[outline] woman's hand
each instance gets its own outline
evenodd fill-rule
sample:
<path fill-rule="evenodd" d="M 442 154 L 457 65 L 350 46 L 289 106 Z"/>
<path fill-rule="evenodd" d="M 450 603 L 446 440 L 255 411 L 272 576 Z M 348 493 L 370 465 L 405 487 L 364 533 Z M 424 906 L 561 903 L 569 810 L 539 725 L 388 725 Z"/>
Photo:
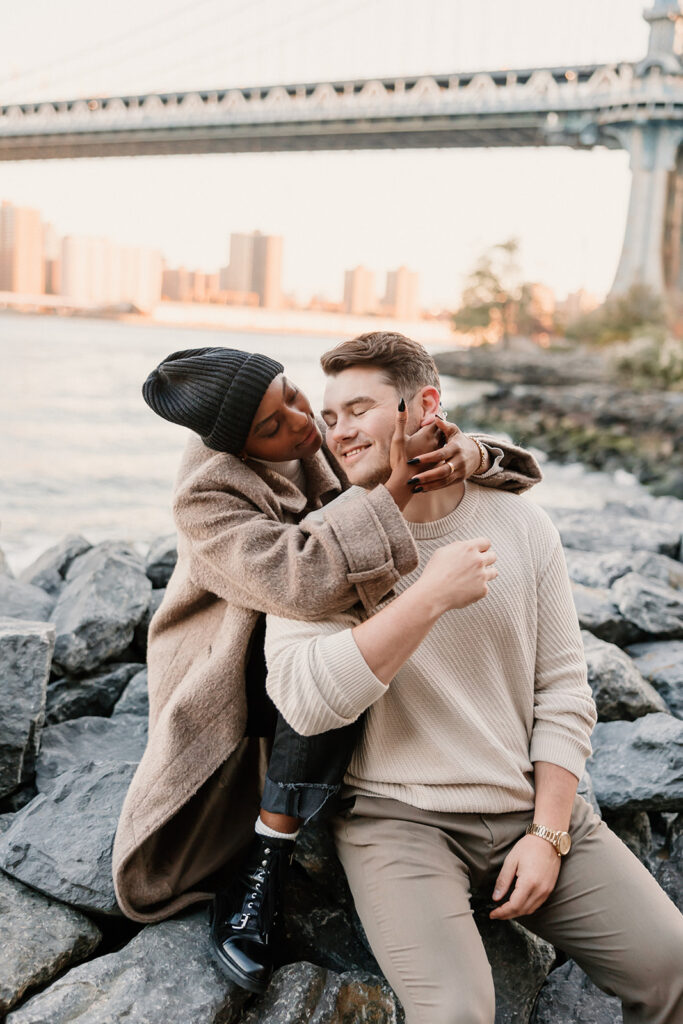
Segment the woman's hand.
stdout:
<path fill-rule="evenodd" d="M 478 471 L 483 472 L 491 466 L 488 457 L 480 468 L 481 452 L 475 441 L 462 432 L 458 426 L 434 415 L 406 440 L 406 450 L 408 454 L 408 463 L 413 471 L 410 478 L 410 487 L 421 487 L 423 491 L 439 489 L 463 481 Z M 443 435 L 445 443 L 439 447 Z"/>

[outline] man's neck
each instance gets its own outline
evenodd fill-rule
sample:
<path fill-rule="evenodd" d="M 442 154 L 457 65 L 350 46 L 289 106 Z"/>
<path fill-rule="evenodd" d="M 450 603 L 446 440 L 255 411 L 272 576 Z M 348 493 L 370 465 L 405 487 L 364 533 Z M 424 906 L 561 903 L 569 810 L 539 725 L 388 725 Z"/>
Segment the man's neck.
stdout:
<path fill-rule="evenodd" d="M 435 491 L 419 493 L 413 496 L 403 510 L 403 516 L 408 522 L 419 523 L 426 523 L 441 519 L 454 511 L 461 501 L 465 492 L 464 482 L 460 483 Z"/>

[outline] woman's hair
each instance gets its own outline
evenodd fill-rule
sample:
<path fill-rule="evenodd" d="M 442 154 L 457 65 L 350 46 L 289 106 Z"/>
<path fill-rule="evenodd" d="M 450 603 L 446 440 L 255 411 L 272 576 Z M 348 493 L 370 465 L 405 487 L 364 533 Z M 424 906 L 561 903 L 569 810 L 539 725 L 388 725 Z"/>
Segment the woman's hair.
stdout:
<path fill-rule="evenodd" d="M 440 381 L 436 366 L 432 358 L 420 344 L 398 333 L 378 331 L 363 334 L 351 340 L 340 343 L 321 357 L 321 365 L 325 375 L 334 376 L 351 367 L 368 366 L 381 370 L 387 382 L 396 388 L 397 392 L 407 397 L 412 396 L 420 387 L 433 386 L 440 392 Z"/>

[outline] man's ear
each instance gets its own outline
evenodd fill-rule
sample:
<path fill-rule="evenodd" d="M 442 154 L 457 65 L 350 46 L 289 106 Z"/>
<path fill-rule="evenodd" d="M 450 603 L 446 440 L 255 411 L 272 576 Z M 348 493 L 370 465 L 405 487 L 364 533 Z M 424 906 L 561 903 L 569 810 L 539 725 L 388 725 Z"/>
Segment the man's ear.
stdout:
<path fill-rule="evenodd" d="M 425 426 L 434 421 L 435 416 L 438 412 L 440 407 L 440 395 L 437 389 L 432 386 L 425 386 L 418 394 L 419 399 L 422 407 L 422 413 L 420 423 L 420 427 Z"/>

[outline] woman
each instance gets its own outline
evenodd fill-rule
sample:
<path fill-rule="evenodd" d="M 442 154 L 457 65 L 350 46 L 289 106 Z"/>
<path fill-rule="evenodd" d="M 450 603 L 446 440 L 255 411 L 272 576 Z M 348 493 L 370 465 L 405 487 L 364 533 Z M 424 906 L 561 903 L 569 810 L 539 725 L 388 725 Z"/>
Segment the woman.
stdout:
<path fill-rule="evenodd" d="M 425 422 L 414 437 L 405 439 L 405 414 L 399 409 L 392 449 L 392 472 L 385 484 L 338 503 L 319 521 L 301 521 L 349 486 L 344 474 L 328 454 L 308 400 L 284 375 L 281 364 L 265 356 L 215 347 L 173 353 L 150 375 L 142 391 L 147 402 L 160 416 L 196 431 L 186 448 L 176 483 L 173 508 L 178 531 L 178 562 L 149 632 L 150 731 L 148 745 L 124 803 L 115 842 L 113 870 L 118 901 L 125 915 L 143 922 L 158 921 L 195 902 L 212 898 L 210 878 L 251 841 L 249 853 L 233 884 L 213 901 L 212 946 L 231 979 L 251 991 L 264 991 L 272 970 L 270 936 L 282 871 L 300 820 L 314 816 L 338 789 L 353 746 L 355 727 L 312 740 L 297 736 L 281 719 L 276 724 L 263 693 L 262 629 L 264 612 L 306 619 L 324 617 L 360 602 L 371 609 L 416 562 L 416 547 L 400 513 L 416 488 L 441 487 L 478 472 L 480 482 L 522 491 L 541 478 L 535 460 L 520 449 L 495 443 L 493 466 L 489 446 L 440 421 Z M 276 726 L 255 836 L 253 831 L 266 748 L 258 739 Z"/>

